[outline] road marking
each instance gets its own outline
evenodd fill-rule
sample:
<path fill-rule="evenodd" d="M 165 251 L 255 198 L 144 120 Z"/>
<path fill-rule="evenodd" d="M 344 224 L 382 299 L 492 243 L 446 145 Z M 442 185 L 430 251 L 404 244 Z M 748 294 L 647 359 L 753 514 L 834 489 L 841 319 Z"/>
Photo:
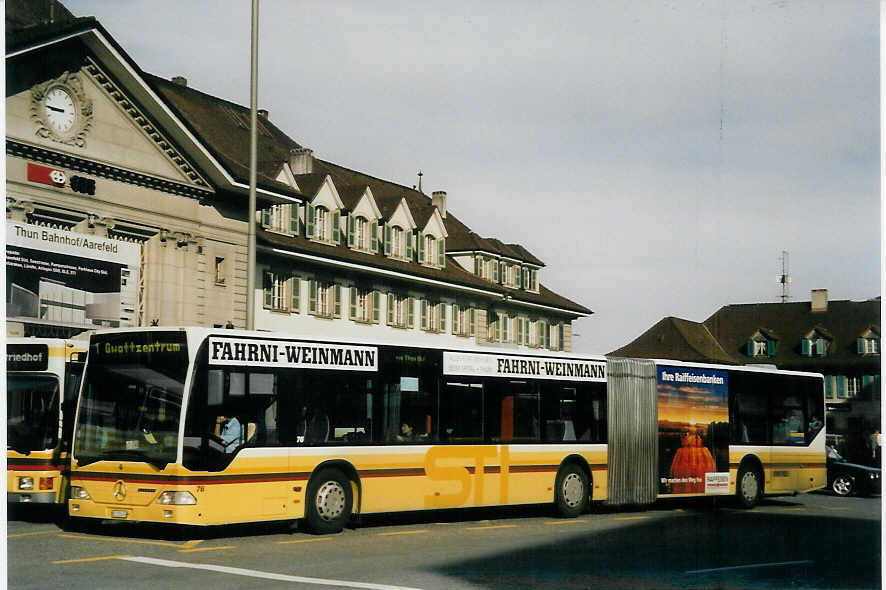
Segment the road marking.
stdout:
<path fill-rule="evenodd" d="M 286 575 L 247 569 L 207 564 L 201 564 L 134 556 L 124 556 L 119 559 L 140 563 L 165 567 L 198 569 L 233 575 L 299 583 L 371 590 L 420 590 L 420 589 L 401 586 L 319 578 Z"/>
<path fill-rule="evenodd" d="M 470 531 L 479 530 L 485 530 L 502 529 L 517 528 L 517 525 L 484 525 L 486 526 L 471 527 L 467 527 L 466 530 L 472 530 Z"/>
<path fill-rule="evenodd" d="M 276 542 L 276 544 L 297 544 L 319 542 L 329 541 L 333 539 L 327 537 L 322 537 L 324 538 L 307 539 L 280 541 Z"/>
<path fill-rule="evenodd" d="M 543 524 L 553 526 L 578 524 L 584 522 L 583 520 L 576 520 L 574 519 L 572 520 L 548 521 Z"/>
<path fill-rule="evenodd" d="M 649 516 L 632 516 L 628 517 L 616 517 L 613 519 L 619 521 L 640 520 L 652 518 Z"/>
<path fill-rule="evenodd" d="M 62 564 L 79 563 L 92 562 L 106 560 L 124 559 L 130 557 L 126 555 L 112 555 L 110 556 L 103 556 L 99 557 L 87 558 L 64 560 L 59 560 L 51 562 L 54 564 Z"/>
<path fill-rule="evenodd" d="M 395 532 L 378 533 L 378 536 L 394 536 L 401 535 L 424 534 L 430 531 L 422 529 L 424 530 L 399 531 Z"/>
<path fill-rule="evenodd" d="M 757 564 L 752 564 L 737 566 L 732 566 L 687 571 L 683 573 L 690 574 L 707 573 L 714 572 L 747 569 L 796 565 L 813 564 L 815 561 L 807 560 L 801 560 L 799 561 L 795 561 L 777 562 Z"/>
<path fill-rule="evenodd" d="M 51 530 L 49 531 L 40 531 L 21 533 L 12 534 L 7 536 L 7 538 L 16 538 L 28 536 L 50 534 L 59 532 L 56 530 Z"/>
<path fill-rule="evenodd" d="M 203 542 L 203 540 L 193 540 L 191 541 L 186 542 L 181 546 L 184 548 L 191 548 Z"/>
<path fill-rule="evenodd" d="M 180 549 L 179 552 L 183 553 L 187 553 L 200 552 L 221 550 L 234 549 L 237 547 L 235 546 L 216 546 L 212 547 L 194 548 L 184 549 Z"/>
<path fill-rule="evenodd" d="M 59 536 L 63 538 L 96 541 L 112 542 L 121 543 L 121 542 L 142 544 L 159 546 L 177 548 L 175 549 L 187 548 L 185 544 L 179 544 L 168 542 L 156 541 L 138 540 L 126 538 L 120 538 L 98 537 L 67 534 L 60 534 Z"/>

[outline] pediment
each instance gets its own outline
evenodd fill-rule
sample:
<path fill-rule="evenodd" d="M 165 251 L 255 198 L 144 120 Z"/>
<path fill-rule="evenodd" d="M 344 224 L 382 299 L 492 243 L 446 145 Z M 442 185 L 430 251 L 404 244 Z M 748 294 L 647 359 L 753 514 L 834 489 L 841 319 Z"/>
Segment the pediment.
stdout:
<path fill-rule="evenodd" d="M 209 188 L 209 184 L 181 152 L 168 138 L 166 133 L 155 125 L 133 99 L 107 75 L 103 72 L 96 62 L 88 58 L 84 67 L 40 82 L 29 88 L 6 98 L 6 138 L 46 149 L 52 152 L 62 152 L 75 157 L 102 163 L 145 175 L 197 187 Z M 48 104 L 48 94 L 55 91 L 55 95 L 74 104 L 68 120 L 54 126 L 48 115 L 61 111 L 53 104 Z"/>
<path fill-rule="evenodd" d="M 421 232 L 427 235 L 432 235 L 439 239 L 448 237 L 448 232 L 446 231 L 444 222 L 438 210 L 436 208 Z"/>

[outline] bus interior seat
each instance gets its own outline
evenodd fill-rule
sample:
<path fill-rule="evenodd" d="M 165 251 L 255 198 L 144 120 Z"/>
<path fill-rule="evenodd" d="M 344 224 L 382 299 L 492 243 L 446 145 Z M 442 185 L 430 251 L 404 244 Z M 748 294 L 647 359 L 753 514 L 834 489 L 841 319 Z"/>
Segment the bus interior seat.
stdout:
<path fill-rule="evenodd" d="M 245 443 L 250 444 L 254 442 L 256 436 L 257 430 L 257 424 L 253 422 L 249 422 L 247 425 L 246 434 L 246 438 Z"/>

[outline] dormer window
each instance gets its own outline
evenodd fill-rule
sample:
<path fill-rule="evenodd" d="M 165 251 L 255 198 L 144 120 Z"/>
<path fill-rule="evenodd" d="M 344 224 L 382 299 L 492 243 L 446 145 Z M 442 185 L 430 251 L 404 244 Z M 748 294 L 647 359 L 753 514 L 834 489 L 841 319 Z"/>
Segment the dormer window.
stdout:
<path fill-rule="evenodd" d="M 750 357 L 771 357 L 775 356 L 776 350 L 776 339 L 770 335 L 762 331 L 758 330 L 747 342 L 746 347 L 746 354 Z"/>
<path fill-rule="evenodd" d="M 340 210 L 331 211 L 323 205 L 312 205 L 308 204 L 306 211 L 306 234 L 308 238 L 321 242 L 336 244 L 340 243 Z"/>
<path fill-rule="evenodd" d="M 378 244 L 378 226 L 376 222 L 363 216 L 356 216 L 349 214 L 347 218 L 348 246 L 351 248 L 368 252 L 377 252 Z"/>
<path fill-rule="evenodd" d="M 827 356 L 831 342 L 831 338 L 820 330 L 813 330 L 804 337 L 801 343 L 801 351 L 803 356 Z"/>
<path fill-rule="evenodd" d="M 434 235 L 419 233 L 418 240 L 418 260 L 421 264 L 433 266 L 441 268 L 445 267 L 445 240 L 442 238 L 437 239 Z"/>
<path fill-rule="evenodd" d="M 878 332 L 872 328 L 868 328 L 857 340 L 857 353 L 860 355 L 876 355 L 880 354 L 880 337 Z"/>
<path fill-rule="evenodd" d="M 412 259 L 412 236 L 411 232 L 398 225 L 384 225 L 384 249 L 385 255 L 394 258 L 408 261 Z"/>
<path fill-rule="evenodd" d="M 261 210 L 261 224 L 264 229 L 275 232 L 288 234 L 293 236 L 298 235 L 298 204 L 284 204 L 282 205 L 275 205 Z"/>

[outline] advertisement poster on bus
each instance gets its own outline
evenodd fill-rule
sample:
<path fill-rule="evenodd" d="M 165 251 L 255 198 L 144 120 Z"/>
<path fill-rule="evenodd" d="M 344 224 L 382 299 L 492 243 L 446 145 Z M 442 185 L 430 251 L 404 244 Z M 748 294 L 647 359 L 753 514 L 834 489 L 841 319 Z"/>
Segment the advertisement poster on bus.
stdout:
<path fill-rule="evenodd" d="M 687 367 L 658 366 L 657 371 L 659 437 L 659 495 L 697 494 L 724 494 L 729 492 L 728 441 L 728 375 L 727 371 Z"/>
<path fill-rule="evenodd" d="M 53 228 L 12 221 L 6 223 L 6 312 L 8 321 L 71 328 L 125 327 L 136 325 L 140 254 L 140 248 L 137 244 Z"/>

